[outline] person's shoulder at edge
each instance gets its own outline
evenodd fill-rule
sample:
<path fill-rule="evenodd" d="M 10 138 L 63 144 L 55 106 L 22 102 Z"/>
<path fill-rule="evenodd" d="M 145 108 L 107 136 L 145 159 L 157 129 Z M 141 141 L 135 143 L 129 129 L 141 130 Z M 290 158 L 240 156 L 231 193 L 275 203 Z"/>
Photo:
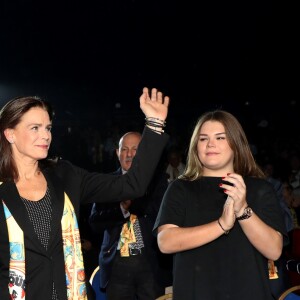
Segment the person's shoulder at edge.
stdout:
<path fill-rule="evenodd" d="M 185 189 L 190 189 L 188 188 L 194 186 L 198 184 L 200 180 L 199 179 L 195 180 L 188 180 L 181 178 L 177 178 L 169 183 L 168 182 L 167 190 L 172 189 L 178 190 Z"/>

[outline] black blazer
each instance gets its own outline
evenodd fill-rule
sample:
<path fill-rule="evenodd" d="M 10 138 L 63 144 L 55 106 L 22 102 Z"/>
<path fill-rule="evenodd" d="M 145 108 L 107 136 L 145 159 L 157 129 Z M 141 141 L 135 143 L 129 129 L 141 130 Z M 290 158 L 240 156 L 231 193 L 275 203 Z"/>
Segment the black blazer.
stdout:
<path fill-rule="evenodd" d="M 132 201 L 129 211 L 138 217 L 143 238 L 144 246 L 143 250 L 153 269 L 156 278 L 162 287 L 172 284 L 171 275 L 172 256 L 162 254 L 158 247 L 156 238 L 153 234 L 152 231 L 160 206 L 164 193 L 168 185 L 168 175 L 164 172 L 157 171 L 154 175 L 152 180 L 144 196 L 139 198 L 131 199 Z M 128 220 L 124 217 L 121 210 L 119 201 L 118 203 L 107 203 L 109 204 L 94 203 L 89 220 L 92 230 L 101 237 L 103 236 L 103 239 L 99 256 L 100 274 L 100 288 L 106 288 L 111 275 L 112 265 L 117 252 L 117 248 L 123 224 Z M 164 282 L 165 276 L 169 272 L 170 281 L 167 283 Z M 121 169 L 112 174 L 118 175 L 121 174 Z"/>
<path fill-rule="evenodd" d="M 168 134 L 158 135 L 146 127 L 141 142 L 130 171 L 126 175 L 118 176 L 106 174 L 92 173 L 73 165 L 66 161 L 59 161 L 56 165 L 43 170 L 50 191 L 52 203 L 52 213 L 51 234 L 47 251 L 42 247 L 35 233 L 14 182 L 6 182 L 0 185 L 0 197 L 5 203 L 24 233 L 26 268 L 26 300 L 33 300 L 40 299 L 51 300 L 52 288 L 52 282 L 54 281 L 60 300 L 67 300 L 65 275 L 61 231 L 61 220 L 64 203 L 64 191 L 68 195 L 78 216 L 80 204 L 98 202 L 118 201 L 143 195 L 151 179 L 162 152 L 168 140 Z M 7 227 L 2 204 L 0 206 L 0 300 L 10 300 L 8 293 L 9 273 L 9 247 Z"/>

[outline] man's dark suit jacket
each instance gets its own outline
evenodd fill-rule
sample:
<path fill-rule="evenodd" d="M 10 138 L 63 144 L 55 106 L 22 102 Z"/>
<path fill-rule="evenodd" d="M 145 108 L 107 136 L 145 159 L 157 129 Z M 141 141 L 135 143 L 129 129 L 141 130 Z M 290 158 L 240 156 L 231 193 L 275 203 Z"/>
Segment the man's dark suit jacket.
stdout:
<path fill-rule="evenodd" d="M 90 173 L 65 161 L 60 161 L 55 165 L 43 170 L 50 191 L 52 204 L 52 212 L 51 233 L 48 250 L 43 248 L 34 231 L 23 203 L 14 182 L 4 182 L 0 187 L 0 242 L 0 300 L 11 300 L 8 293 L 9 273 L 9 237 L 2 202 L 3 200 L 24 233 L 26 268 L 26 300 L 34 300 L 38 299 L 51 300 L 52 290 L 52 282 L 54 281 L 60 300 L 67 300 L 66 281 L 62 243 L 61 225 L 64 203 L 64 192 L 68 195 L 74 207 L 76 215 L 78 216 L 80 204 L 98 202 L 109 202 L 143 195 L 152 177 L 158 162 L 168 140 L 168 135 L 165 134 L 161 136 L 146 128 L 130 172 L 123 176 L 116 176 L 108 174 Z"/>
<path fill-rule="evenodd" d="M 129 209 L 130 213 L 137 215 L 140 224 L 144 245 L 143 251 L 147 258 L 153 268 L 155 276 L 162 287 L 168 286 L 172 284 L 171 276 L 172 256 L 163 254 L 159 250 L 156 238 L 152 232 L 153 228 L 163 195 L 168 185 L 168 175 L 164 172 L 156 172 L 144 196 L 139 198 L 133 199 Z M 100 288 L 106 288 L 111 275 L 112 265 L 117 252 L 117 248 L 123 224 L 128 220 L 124 218 L 120 207 L 120 203 L 112 203 L 106 204 L 94 203 L 89 221 L 93 231 L 101 236 L 103 235 L 103 240 L 99 256 L 100 274 Z M 112 174 L 116 175 L 121 174 L 121 168 Z"/>

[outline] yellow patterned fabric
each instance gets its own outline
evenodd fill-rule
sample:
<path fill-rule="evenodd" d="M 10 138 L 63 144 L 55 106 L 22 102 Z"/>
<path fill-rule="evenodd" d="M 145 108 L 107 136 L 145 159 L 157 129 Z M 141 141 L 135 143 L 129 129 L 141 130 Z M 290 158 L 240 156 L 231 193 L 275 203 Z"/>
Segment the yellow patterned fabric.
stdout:
<path fill-rule="evenodd" d="M 67 291 L 67 296 L 69 300 L 88 300 L 86 290 L 84 266 L 78 224 L 74 209 L 69 197 L 65 193 L 63 216 L 61 220 L 63 244 Z M 2 200 L 8 231 L 10 251 L 9 274 L 9 283 L 8 288 L 11 299 L 18 300 L 25 300 L 25 257 L 24 234 L 22 230 L 17 223 L 9 210 Z"/>
<path fill-rule="evenodd" d="M 68 299 L 73 300 L 87 300 L 87 297 L 85 281 L 85 275 L 83 259 L 83 254 L 82 256 L 80 237 L 77 219 L 74 210 L 73 206 L 67 194 L 65 194 L 64 208 L 62 220 L 61 219 L 62 231 L 63 245 L 65 262 L 65 266 L 67 289 L 67 295 Z"/>
<path fill-rule="evenodd" d="M 24 239 L 23 232 L 17 223 L 9 210 L 2 200 L 5 216 L 7 224 L 9 240 L 10 257 L 9 268 L 9 281 L 8 288 L 11 299 L 18 300 L 25 300 L 25 262 Z"/>
<path fill-rule="evenodd" d="M 276 268 L 274 261 L 270 260 L 268 260 L 268 265 L 269 275 L 269 279 L 276 279 L 280 278 L 278 276 L 277 266 Z"/>
<path fill-rule="evenodd" d="M 132 243 L 136 242 L 136 239 L 134 231 L 133 226 L 137 219 L 137 216 L 131 213 L 129 221 L 124 224 L 120 235 L 120 255 L 123 257 L 128 257 L 129 255 L 129 244 Z"/>

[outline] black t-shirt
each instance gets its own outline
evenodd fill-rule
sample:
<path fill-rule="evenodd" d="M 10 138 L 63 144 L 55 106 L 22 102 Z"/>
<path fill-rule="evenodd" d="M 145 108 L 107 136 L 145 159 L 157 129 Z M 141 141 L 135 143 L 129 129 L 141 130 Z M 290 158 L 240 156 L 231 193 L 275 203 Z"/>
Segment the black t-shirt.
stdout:
<path fill-rule="evenodd" d="M 243 232 L 237 221 L 228 235 L 223 235 L 211 242 L 195 249 L 179 252 L 174 255 L 173 300 L 180 300 L 242 300 L 273 300 L 269 285 L 268 270 L 268 260 L 254 248 Z M 181 227 L 190 227 L 209 223 L 218 219 L 221 215 L 227 197 L 219 186 L 222 181 L 221 177 L 204 177 L 194 181 L 177 180 L 171 183 L 166 192 L 154 227 L 154 231 L 162 224 L 175 224 Z M 288 241 L 281 211 L 272 185 L 265 180 L 254 178 L 245 178 L 247 189 L 247 202 L 256 214 L 266 223 L 283 234 L 285 243 Z"/>

